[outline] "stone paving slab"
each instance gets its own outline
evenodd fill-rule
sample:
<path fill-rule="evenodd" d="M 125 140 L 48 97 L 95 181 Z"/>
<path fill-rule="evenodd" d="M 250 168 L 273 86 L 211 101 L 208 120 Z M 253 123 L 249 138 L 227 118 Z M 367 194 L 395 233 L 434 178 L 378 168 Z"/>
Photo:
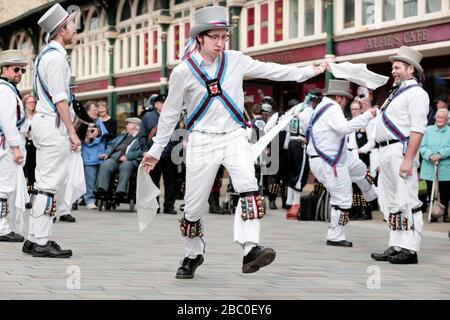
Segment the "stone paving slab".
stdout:
<path fill-rule="evenodd" d="M 176 280 L 174 275 L 184 254 L 184 243 L 179 234 L 177 219 L 182 215 L 157 215 L 149 227 L 142 232 L 138 232 L 136 212 L 128 212 L 128 207 L 112 212 L 91 211 L 82 207 L 72 214 L 78 218 L 75 224 L 60 222 L 55 224 L 53 230 L 54 239 L 64 248 L 71 248 L 75 255 L 68 259 L 56 259 L 34 258 L 21 252 L 21 244 L 0 242 L 0 299 L 68 299 L 113 299 L 190 300 L 209 299 L 213 300 L 240 299 L 258 300 L 305 299 L 450 299 L 450 241 L 447 236 L 449 224 L 425 224 L 424 239 L 418 265 L 399 266 L 371 260 L 369 253 L 387 248 L 388 231 L 380 213 L 371 221 L 351 221 L 346 228 L 347 238 L 354 243 L 354 248 L 337 248 L 324 245 L 327 226 L 326 222 L 286 220 L 284 210 L 271 210 L 262 222 L 261 244 L 275 248 L 277 257 L 273 264 L 253 274 L 241 274 L 242 250 L 233 241 L 233 216 L 215 215 L 209 214 L 205 216 L 207 240 L 205 262 L 197 271 L 195 278 L 190 280 Z M 74 279 L 79 279 L 80 289 L 75 284 Z"/>

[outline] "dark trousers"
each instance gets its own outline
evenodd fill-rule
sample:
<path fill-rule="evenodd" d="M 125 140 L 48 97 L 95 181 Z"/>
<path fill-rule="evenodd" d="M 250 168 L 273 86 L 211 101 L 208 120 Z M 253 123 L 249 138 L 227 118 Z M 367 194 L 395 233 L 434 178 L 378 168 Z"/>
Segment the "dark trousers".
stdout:
<path fill-rule="evenodd" d="M 27 150 L 26 162 L 23 169 L 24 169 L 24 174 L 27 179 L 27 186 L 32 187 L 34 184 L 36 180 L 35 179 L 36 157 L 36 148 L 31 140 L 26 139 L 26 152 Z"/>
<path fill-rule="evenodd" d="M 177 167 L 172 161 L 170 157 L 160 159 L 155 168 L 151 171 L 150 175 L 155 185 L 159 188 L 160 186 L 160 180 L 162 175 L 164 182 L 164 209 L 170 209 L 174 208 L 174 204 L 176 197 L 176 187 L 175 189 L 176 181 Z M 159 197 L 158 200 L 159 203 Z"/>
<path fill-rule="evenodd" d="M 289 142 L 288 153 L 288 158 L 289 178 L 289 187 L 301 192 L 303 188 L 306 185 L 309 173 L 309 163 L 308 158 L 306 154 L 306 145 L 298 140 L 292 140 Z M 296 186 L 296 185 L 300 178 L 301 182 L 300 191 Z"/>
<path fill-rule="evenodd" d="M 445 207 L 444 216 L 448 216 L 448 210 L 450 198 L 450 181 L 438 181 L 440 196 L 440 201 Z M 432 186 L 433 182 L 431 181 L 426 180 L 427 188 L 427 196 L 430 201 L 431 201 L 431 196 Z"/>

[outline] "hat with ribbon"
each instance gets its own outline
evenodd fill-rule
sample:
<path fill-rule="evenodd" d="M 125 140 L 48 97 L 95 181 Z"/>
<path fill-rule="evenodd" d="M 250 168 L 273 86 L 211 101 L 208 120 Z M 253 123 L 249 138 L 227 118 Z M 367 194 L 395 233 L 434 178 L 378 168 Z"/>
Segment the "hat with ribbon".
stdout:
<path fill-rule="evenodd" d="M 229 29 L 234 26 L 228 23 L 227 18 L 226 8 L 221 6 L 209 6 L 200 9 L 194 12 L 194 16 L 195 24 L 190 30 L 190 38 L 184 49 L 182 54 L 180 54 L 180 58 L 183 60 L 187 58 L 195 49 L 196 45 L 196 36 L 201 33 L 205 31 L 217 29 Z"/>
<path fill-rule="evenodd" d="M 330 80 L 329 82 L 328 89 L 326 95 L 329 96 L 343 96 L 348 98 L 349 99 L 353 99 L 353 95 L 351 93 L 350 85 L 350 81 L 342 80 Z"/>
<path fill-rule="evenodd" d="M 65 10 L 63 8 L 59 3 L 56 3 L 39 19 L 38 24 L 43 30 L 46 34 L 46 43 L 55 36 L 60 29 L 66 25 L 66 23 L 74 19 L 76 14 L 76 10 L 70 14 Z"/>
<path fill-rule="evenodd" d="M 397 55 L 389 57 L 390 62 L 397 61 L 401 61 L 414 66 L 416 70 L 422 73 L 423 69 L 420 64 L 421 60 L 423 56 L 420 52 L 412 48 L 405 46 L 401 46 L 397 54 Z"/>

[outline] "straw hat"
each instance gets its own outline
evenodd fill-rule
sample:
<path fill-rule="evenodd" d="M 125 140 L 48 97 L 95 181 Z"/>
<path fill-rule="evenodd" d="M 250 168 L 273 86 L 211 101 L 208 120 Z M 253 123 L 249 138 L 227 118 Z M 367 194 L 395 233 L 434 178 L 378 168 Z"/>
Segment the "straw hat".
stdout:
<path fill-rule="evenodd" d="M 11 65 L 26 66 L 28 63 L 27 58 L 27 54 L 25 51 L 21 50 L 6 50 L 1 52 L 0 53 L 0 67 L 7 65 Z"/>

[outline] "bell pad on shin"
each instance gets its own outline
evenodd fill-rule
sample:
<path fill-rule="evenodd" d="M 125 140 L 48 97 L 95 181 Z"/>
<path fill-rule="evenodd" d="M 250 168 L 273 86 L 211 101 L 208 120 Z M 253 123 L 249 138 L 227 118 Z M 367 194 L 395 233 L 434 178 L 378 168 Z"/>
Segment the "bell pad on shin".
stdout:
<path fill-rule="evenodd" d="M 200 219 L 194 222 L 192 222 L 184 218 L 183 218 L 179 220 L 180 224 L 180 228 L 181 234 L 184 238 L 186 236 L 192 239 L 198 237 L 202 238 L 203 236 L 203 232 L 201 223 Z"/>
<path fill-rule="evenodd" d="M 5 218 L 9 213 L 9 208 L 8 204 L 7 199 L 0 199 L 0 218 Z"/>
<path fill-rule="evenodd" d="M 241 206 L 242 210 L 241 217 L 245 222 L 246 220 L 261 219 L 265 214 L 265 200 L 264 196 L 259 195 L 257 191 L 254 192 L 240 193 Z"/>
<path fill-rule="evenodd" d="M 389 228 L 393 231 L 408 231 L 408 218 L 401 212 L 393 212 L 395 213 L 390 212 L 389 215 Z"/>

